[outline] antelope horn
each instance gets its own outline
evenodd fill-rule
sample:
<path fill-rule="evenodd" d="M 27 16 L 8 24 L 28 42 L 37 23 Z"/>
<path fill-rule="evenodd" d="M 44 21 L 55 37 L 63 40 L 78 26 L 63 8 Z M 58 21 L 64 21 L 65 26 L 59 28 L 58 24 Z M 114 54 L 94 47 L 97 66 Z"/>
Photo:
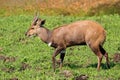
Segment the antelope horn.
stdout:
<path fill-rule="evenodd" d="M 35 24 L 38 19 L 38 13 L 36 11 L 32 24 Z"/>

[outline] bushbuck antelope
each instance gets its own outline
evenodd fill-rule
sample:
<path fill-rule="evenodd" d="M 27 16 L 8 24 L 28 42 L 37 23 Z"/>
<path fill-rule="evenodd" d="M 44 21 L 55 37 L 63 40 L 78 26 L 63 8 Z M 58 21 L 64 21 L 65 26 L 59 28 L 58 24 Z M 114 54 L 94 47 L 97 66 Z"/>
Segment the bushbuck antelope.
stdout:
<path fill-rule="evenodd" d="M 62 68 L 64 58 L 65 54 L 65 51 L 67 47 L 78 45 L 86 45 L 90 47 L 91 49 L 95 54 L 98 58 L 98 61 L 97 70 L 101 69 L 100 68 L 101 63 L 103 55 L 105 57 L 108 69 L 109 68 L 110 68 L 109 64 L 108 55 L 106 51 L 104 50 L 102 46 L 106 38 L 106 32 L 103 27 L 99 24 L 93 21 L 87 20 L 81 21 L 77 21 L 70 24 L 59 27 L 52 30 L 50 30 L 44 27 L 43 25 L 45 24 L 45 20 L 43 20 L 39 18 L 36 16 L 35 16 L 30 28 L 28 30 L 26 33 L 26 36 L 30 36 L 35 35 L 40 37 L 42 41 L 46 43 L 50 46 L 55 48 L 55 50 L 52 56 L 52 63 L 54 71 L 55 71 L 55 65 L 56 61 L 55 58 L 60 52 L 60 68 Z"/>

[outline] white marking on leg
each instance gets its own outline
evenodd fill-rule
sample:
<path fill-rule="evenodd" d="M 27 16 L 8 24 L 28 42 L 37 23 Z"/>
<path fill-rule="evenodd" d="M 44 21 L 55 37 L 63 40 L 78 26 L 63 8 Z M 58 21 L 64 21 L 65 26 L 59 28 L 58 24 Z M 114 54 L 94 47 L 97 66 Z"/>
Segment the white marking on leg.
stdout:
<path fill-rule="evenodd" d="M 59 53 L 65 53 L 66 51 L 67 50 L 63 50 Z"/>
<path fill-rule="evenodd" d="M 48 46 L 51 46 L 52 44 L 52 42 L 50 42 L 49 41 Z"/>

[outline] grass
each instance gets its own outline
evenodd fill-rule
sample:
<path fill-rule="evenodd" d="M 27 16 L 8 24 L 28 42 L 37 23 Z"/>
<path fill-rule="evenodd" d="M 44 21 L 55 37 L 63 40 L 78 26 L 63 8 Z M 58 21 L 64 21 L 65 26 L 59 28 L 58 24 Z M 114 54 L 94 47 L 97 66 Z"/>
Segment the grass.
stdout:
<path fill-rule="evenodd" d="M 45 26 L 50 29 L 52 29 L 56 27 L 61 25 L 70 23 L 74 21 L 81 20 L 93 20 L 98 22 L 103 25 L 107 32 L 107 38 L 104 47 L 109 54 L 110 62 L 111 69 L 106 69 L 105 60 L 106 59 L 103 59 L 101 68 L 100 72 L 96 71 L 97 62 L 97 58 L 87 46 L 77 46 L 70 48 L 68 48 L 64 62 L 63 70 L 67 70 L 71 71 L 72 75 L 73 76 L 67 77 L 66 77 L 62 74 L 60 72 L 58 67 L 55 73 L 53 72 L 51 64 L 52 64 L 51 57 L 53 53 L 53 48 L 50 48 L 37 37 L 28 38 L 24 35 L 27 30 L 28 29 L 33 18 L 33 16 L 29 15 L 21 15 L 5 17 L 0 17 L 0 80 L 7 80 L 11 79 L 16 78 L 20 80 L 70 80 L 74 80 L 75 77 L 84 74 L 89 76 L 89 80 L 116 80 L 120 79 L 120 64 L 118 63 L 114 63 L 112 58 L 113 58 L 114 53 L 119 52 L 120 42 L 119 43 L 120 35 L 120 30 L 119 32 L 120 26 L 120 16 L 116 14 L 114 15 L 108 15 L 110 16 L 105 15 L 96 17 L 97 16 L 89 17 L 84 17 L 64 16 L 42 16 L 41 14 L 41 18 L 46 19 L 46 23 Z M 57 56 L 58 60 L 59 56 Z"/>

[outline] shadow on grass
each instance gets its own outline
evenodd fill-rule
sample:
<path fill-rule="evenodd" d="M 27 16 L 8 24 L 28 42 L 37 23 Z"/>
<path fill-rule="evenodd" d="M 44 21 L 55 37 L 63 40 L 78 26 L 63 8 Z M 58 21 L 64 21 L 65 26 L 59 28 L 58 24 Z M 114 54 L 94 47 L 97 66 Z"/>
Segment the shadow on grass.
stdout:
<path fill-rule="evenodd" d="M 109 68 L 108 68 L 106 63 L 101 63 L 101 68 L 105 70 L 109 69 Z M 97 63 L 93 64 L 91 64 L 86 67 L 88 68 L 90 67 L 97 68 Z M 114 62 L 110 62 L 110 68 L 110 69 L 115 66 L 116 64 Z"/>
<path fill-rule="evenodd" d="M 64 66 L 68 66 L 70 68 L 75 69 L 82 68 L 84 66 L 82 65 L 75 64 L 71 63 L 65 63 Z M 85 67 L 87 68 L 92 67 L 93 68 L 97 68 L 97 63 L 93 64 L 87 64 L 89 65 Z M 101 63 L 101 68 L 105 70 L 109 69 L 107 66 L 107 64 L 103 63 Z M 114 62 L 110 62 L 110 69 L 116 65 Z"/>
<path fill-rule="evenodd" d="M 72 69 L 77 69 L 82 67 L 84 66 L 73 63 L 65 63 L 64 66 L 67 66 Z"/>

